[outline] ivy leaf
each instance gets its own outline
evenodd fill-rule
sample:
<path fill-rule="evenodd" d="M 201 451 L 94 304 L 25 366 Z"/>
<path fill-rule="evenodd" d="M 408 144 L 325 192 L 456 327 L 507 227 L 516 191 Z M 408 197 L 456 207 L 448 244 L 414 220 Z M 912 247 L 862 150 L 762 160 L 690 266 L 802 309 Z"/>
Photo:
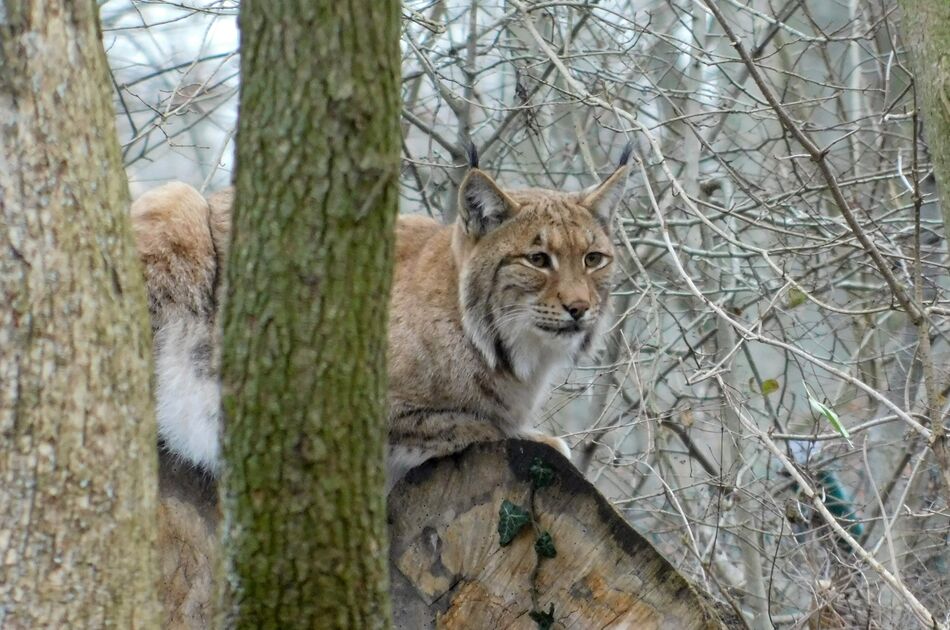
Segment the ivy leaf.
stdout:
<path fill-rule="evenodd" d="M 551 485 L 555 478 L 553 469 L 549 466 L 540 458 L 536 457 L 531 464 L 529 470 L 532 480 L 533 488 L 538 489 Z"/>
<path fill-rule="evenodd" d="M 775 379 L 768 379 L 763 381 L 761 385 L 761 393 L 764 397 L 774 392 L 779 390 L 779 382 Z"/>
<path fill-rule="evenodd" d="M 534 621 L 535 621 L 539 630 L 550 630 L 552 627 L 555 621 L 553 613 L 554 611 L 554 606 L 552 602 L 549 608 L 548 612 L 544 612 L 536 610 L 529 611 L 529 617 Z"/>
<path fill-rule="evenodd" d="M 539 557 L 546 558 L 552 558 L 556 557 L 557 553 L 553 540 L 549 532 L 545 531 L 537 539 L 534 546 Z"/>
<path fill-rule="evenodd" d="M 832 426 L 841 436 L 845 438 L 851 448 L 855 448 L 850 438 L 850 434 L 841 422 L 836 412 L 816 399 L 812 394 L 810 390 L 806 387 L 806 394 L 809 404 L 814 412 L 825 417 Z"/>
<path fill-rule="evenodd" d="M 499 512 L 498 532 L 500 536 L 500 546 L 506 546 L 511 543 L 524 526 L 530 522 L 530 514 L 524 509 L 506 499 L 502 503 Z"/>

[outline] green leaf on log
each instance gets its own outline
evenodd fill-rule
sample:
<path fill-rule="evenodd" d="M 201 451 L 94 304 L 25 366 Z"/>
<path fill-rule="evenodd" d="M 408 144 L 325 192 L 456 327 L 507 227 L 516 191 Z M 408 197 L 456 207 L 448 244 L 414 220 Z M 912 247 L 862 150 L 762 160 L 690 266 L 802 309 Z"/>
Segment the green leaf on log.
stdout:
<path fill-rule="evenodd" d="M 530 515 L 525 509 L 505 499 L 500 508 L 499 513 L 498 532 L 500 536 L 500 546 L 507 546 L 530 521 Z"/>
<path fill-rule="evenodd" d="M 555 621 L 553 613 L 554 611 L 554 606 L 552 602 L 549 608 L 548 612 L 544 612 L 536 610 L 530 611 L 529 616 L 531 619 L 535 621 L 539 630 L 550 630 L 552 627 Z"/>
<path fill-rule="evenodd" d="M 546 558 L 552 558 L 556 557 L 557 553 L 553 540 L 549 532 L 545 531 L 537 538 L 535 545 L 535 549 L 539 557 Z"/>

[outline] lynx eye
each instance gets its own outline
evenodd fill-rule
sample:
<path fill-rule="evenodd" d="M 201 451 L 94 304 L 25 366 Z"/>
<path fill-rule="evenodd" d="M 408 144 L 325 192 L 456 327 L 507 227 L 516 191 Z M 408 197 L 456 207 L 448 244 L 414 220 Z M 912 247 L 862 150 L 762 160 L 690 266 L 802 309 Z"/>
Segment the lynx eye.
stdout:
<path fill-rule="evenodd" d="M 526 260 L 533 266 L 540 269 L 551 268 L 551 259 L 549 255 L 543 252 L 534 252 L 525 256 Z"/>
<path fill-rule="evenodd" d="M 604 262 L 606 258 L 605 254 L 598 252 L 590 252 L 585 255 L 584 259 L 585 267 L 593 269 L 600 267 Z"/>

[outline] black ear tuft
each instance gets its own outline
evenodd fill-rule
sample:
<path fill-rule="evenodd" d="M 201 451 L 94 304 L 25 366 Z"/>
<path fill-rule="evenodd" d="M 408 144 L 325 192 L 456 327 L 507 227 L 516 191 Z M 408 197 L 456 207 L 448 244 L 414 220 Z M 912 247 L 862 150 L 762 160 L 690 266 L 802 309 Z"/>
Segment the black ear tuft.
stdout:
<path fill-rule="evenodd" d="M 633 145 L 632 141 L 628 141 L 623 150 L 618 163 L 618 167 L 626 166 L 628 163 L 633 151 Z"/>
<path fill-rule="evenodd" d="M 477 149 L 474 143 L 469 143 L 467 147 L 467 154 L 470 168 L 479 168 L 479 158 Z"/>

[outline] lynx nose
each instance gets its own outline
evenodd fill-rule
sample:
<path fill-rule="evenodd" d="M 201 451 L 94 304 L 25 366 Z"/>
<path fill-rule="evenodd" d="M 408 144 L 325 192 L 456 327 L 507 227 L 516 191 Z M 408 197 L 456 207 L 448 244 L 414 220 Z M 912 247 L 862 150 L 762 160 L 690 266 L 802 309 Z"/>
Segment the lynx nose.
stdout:
<path fill-rule="evenodd" d="M 579 300 L 564 306 L 564 307 L 575 321 L 580 320 L 589 309 L 590 305 L 587 301 Z"/>

